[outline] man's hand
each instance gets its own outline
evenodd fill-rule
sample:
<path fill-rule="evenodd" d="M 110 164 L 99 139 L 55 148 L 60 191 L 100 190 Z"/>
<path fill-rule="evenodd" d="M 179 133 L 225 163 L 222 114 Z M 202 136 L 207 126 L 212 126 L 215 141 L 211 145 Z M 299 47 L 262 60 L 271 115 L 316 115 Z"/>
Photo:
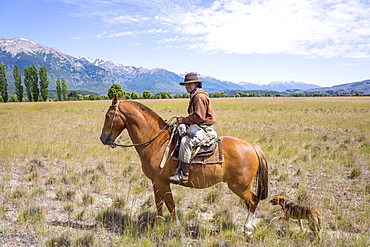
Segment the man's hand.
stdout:
<path fill-rule="evenodd" d="M 185 122 L 183 122 L 184 117 L 177 117 L 177 123 L 181 124 Z"/>

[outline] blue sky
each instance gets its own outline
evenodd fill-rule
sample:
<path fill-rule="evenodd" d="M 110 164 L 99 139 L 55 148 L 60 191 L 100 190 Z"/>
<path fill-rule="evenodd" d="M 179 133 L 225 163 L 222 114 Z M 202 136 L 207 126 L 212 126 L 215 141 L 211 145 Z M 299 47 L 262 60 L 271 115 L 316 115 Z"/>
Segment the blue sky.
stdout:
<path fill-rule="evenodd" d="M 265 84 L 278 80 L 285 81 L 290 80 L 327 86 L 370 79 L 370 1 L 366 0 L 223 0 L 216 1 L 196 0 L 7 0 L 0 0 L 0 38 L 10 39 L 17 37 L 25 38 L 49 47 L 53 47 L 75 57 L 84 56 L 96 59 L 111 60 L 115 63 L 152 69 L 159 67 L 181 74 L 192 71 L 224 80 L 235 82 L 257 82 Z"/>

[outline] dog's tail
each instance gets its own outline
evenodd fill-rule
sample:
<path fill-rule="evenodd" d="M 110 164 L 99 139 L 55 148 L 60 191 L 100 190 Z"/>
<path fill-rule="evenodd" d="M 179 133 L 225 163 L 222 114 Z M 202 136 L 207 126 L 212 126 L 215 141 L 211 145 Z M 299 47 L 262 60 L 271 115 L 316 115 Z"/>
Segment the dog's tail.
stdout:
<path fill-rule="evenodd" d="M 263 200 L 267 198 L 268 196 L 268 165 L 267 160 L 265 155 L 258 145 L 253 144 L 252 146 L 254 149 L 258 157 L 259 161 L 259 165 L 256 176 L 257 182 L 257 196 L 259 200 Z"/>

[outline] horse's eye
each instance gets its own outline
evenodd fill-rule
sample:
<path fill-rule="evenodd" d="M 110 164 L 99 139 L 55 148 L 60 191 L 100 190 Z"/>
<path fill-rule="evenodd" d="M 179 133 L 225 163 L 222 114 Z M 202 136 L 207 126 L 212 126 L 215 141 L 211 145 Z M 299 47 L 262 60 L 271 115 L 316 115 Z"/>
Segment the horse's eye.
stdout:
<path fill-rule="evenodd" d="M 109 117 L 109 115 L 106 115 L 105 119 L 106 117 L 106 121 Z"/>

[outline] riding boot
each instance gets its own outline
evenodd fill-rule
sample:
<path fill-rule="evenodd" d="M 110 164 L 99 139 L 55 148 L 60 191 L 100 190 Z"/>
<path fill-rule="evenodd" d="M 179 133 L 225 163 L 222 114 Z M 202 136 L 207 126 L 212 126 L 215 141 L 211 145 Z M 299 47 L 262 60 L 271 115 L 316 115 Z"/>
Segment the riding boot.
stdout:
<path fill-rule="evenodd" d="M 180 161 L 178 169 L 176 171 L 175 175 L 168 177 L 171 183 L 178 184 L 183 184 L 188 182 L 188 178 L 189 174 L 190 163 L 187 163 Z"/>

